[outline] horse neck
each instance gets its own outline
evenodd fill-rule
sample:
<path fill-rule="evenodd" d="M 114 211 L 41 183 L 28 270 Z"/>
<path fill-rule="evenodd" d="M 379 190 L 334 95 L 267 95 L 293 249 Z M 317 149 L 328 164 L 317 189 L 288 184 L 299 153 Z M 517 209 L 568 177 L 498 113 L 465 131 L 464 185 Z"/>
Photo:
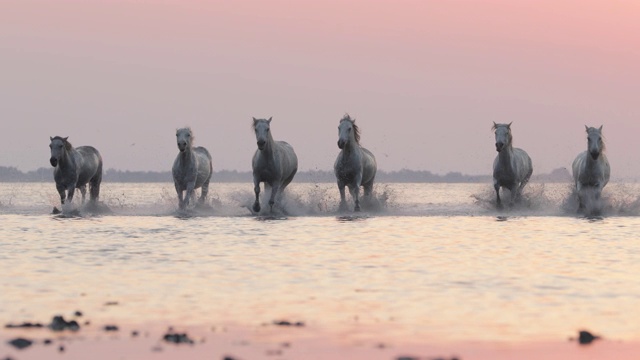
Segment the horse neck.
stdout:
<path fill-rule="evenodd" d="M 343 150 L 342 148 L 343 153 L 348 154 L 354 153 L 360 149 L 360 145 L 355 141 L 355 138 L 353 134 L 350 137 L 349 141 L 344 145 Z"/>
<path fill-rule="evenodd" d="M 72 159 L 73 153 L 75 150 L 73 148 L 68 150 L 65 148 L 63 151 L 62 155 L 58 163 L 59 168 L 63 168 L 61 169 L 67 168 L 73 165 Z"/>
<path fill-rule="evenodd" d="M 192 145 L 188 145 L 183 152 L 180 152 L 181 160 L 182 158 L 183 163 L 187 163 L 191 160 L 193 152 L 193 148 Z"/>
<path fill-rule="evenodd" d="M 511 166 L 511 160 L 513 156 L 513 147 L 511 143 L 509 143 L 509 144 L 505 146 L 501 152 L 499 154 L 499 160 L 500 164 L 505 166 L 508 168 L 512 167 Z"/>
<path fill-rule="evenodd" d="M 260 151 L 260 154 L 264 157 L 269 160 L 271 160 L 274 158 L 275 142 L 270 132 L 267 135 L 267 139 L 263 150 Z"/>
<path fill-rule="evenodd" d="M 590 154 L 589 150 L 587 150 L 586 155 L 585 168 L 590 169 L 594 168 L 603 162 L 603 155 L 601 151 L 600 155 L 595 159 L 593 159 Z"/>

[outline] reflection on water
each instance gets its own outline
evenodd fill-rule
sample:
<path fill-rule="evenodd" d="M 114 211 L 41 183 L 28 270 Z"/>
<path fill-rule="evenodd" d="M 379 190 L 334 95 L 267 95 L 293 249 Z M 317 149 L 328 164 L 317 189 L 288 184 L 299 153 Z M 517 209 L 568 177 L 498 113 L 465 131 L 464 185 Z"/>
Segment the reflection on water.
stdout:
<path fill-rule="evenodd" d="M 318 216 L 250 217 L 237 200 L 252 195 L 250 185 L 224 184 L 217 187 L 215 216 L 175 217 L 175 198 L 162 195 L 170 185 L 105 184 L 103 199 L 116 215 L 81 218 L 57 218 L 48 214 L 55 202 L 47 200 L 51 185 L 32 184 L 21 189 L 28 195 L 12 197 L 12 205 L 3 207 L 0 217 L 0 262 L 2 269 L 0 319 L 5 322 L 46 321 L 53 315 L 81 310 L 95 322 L 145 322 L 163 320 L 173 324 L 210 324 L 226 322 L 254 325 L 286 318 L 349 337 L 368 338 L 419 337 L 453 340 L 564 338 L 585 326 L 613 339 L 640 339 L 640 281 L 640 243 L 637 239 L 640 221 L 636 216 L 603 217 L 597 221 L 561 213 L 562 196 L 545 189 L 547 207 L 499 213 L 479 205 L 471 195 L 482 193 L 489 185 L 392 184 L 394 191 L 385 211 L 343 215 L 329 210 L 339 203 L 328 189 L 320 196 L 301 185 L 292 191 L 297 203 L 317 210 L 317 201 L 323 201 L 328 210 Z M 1 186 L 0 199 L 8 190 Z M 118 306 L 104 305 L 117 300 Z"/>

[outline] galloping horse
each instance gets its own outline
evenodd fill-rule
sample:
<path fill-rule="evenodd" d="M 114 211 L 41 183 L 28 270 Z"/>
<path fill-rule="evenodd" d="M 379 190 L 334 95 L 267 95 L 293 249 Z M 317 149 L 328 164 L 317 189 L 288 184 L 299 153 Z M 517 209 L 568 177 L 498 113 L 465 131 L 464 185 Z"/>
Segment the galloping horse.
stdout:
<path fill-rule="evenodd" d="M 270 125 L 272 118 L 267 120 L 253 118 L 252 127 L 255 133 L 258 148 L 255 153 L 252 160 L 253 176 L 255 199 L 252 210 L 256 213 L 260 212 L 261 207 L 259 202 L 260 182 L 265 182 L 265 187 L 269 186 L 272 189 L 269 202 L 271 213 L 277 196 L 281 194 L 294 177 L 297 171 L 298 165 L 298 160 L 293 147 L 286 142 L 274 140 L 270 131 Z"/>
<path fill-rule="evenodd" d="M 75 149 L 68 141 L 68 137 L 55 136 L 50 138 L 50 148 L 51 152 L 50 163 L 54 168 L 54 179 L 56 183 L 56 188 L 60 196 L 62 205 L 71 204 L 73 200 L 75 189 L 78 188 L 82 195 L 82 202 L 84 205 L 86 194 L 86 187 L 89 183 L 90 193 L 90 203 L 95 204 L 99 198 L 100 186 L 102 178 L 102 168 L 103 166 L 101 154 L 92 146 L 81 146 Z"/>
<path fill-rule="evenodd" d="M 174 162 L 172 170 L 175 188 L 178 196 L 180 210 L 188 207 L 190 199 L 194 196 L 194 190 L 201 187 L 201 195 L 198 202 L 202 204 L 207 196 L 209 183 L 212 175 L 212 159 L 210 154 L 206 148 L 202 147 L 193 147 L 194 138 L 190 128 L 181 128 L 176 131 L 177 144 L 179 152 Z M 183 192 L 187 192 L 183 200 Z"/>
<path fill-rule="evenodd" d="M 605 146 L 602 137 L 602 125 L 597 129 L 593 127 L 587 127 L 585 124 L 588 142 L 587 150 L 579 154 L 573 162 L 572 167 L 575 186 L 575 190 L 578 196 L 579 208 L 579 212 L 585 208 L 585 198 L 589 193 L 589 189 L 597 201 L 599 199 L 603 188 L 608 183 L 610 176 L 610 165 L 607 158 L 603 152 Z"/>
<path fill-rule="evenodd" d="M 371 196 L 377 169 L 376 159 L 370 151 L 360 145 L 360 131 L 355 122 L 347 113 L 340 121 L 338 128 L 338 146 L 341 150 L 336 159 L 334 166 L 334 171 L 341 198 L 340 209 L 345 211 L 346 205 L 345 186 L 348 186 L 352 197 L 355 203 L 354 211 L 360 211 L 359 190 L 361 185 L 364 189 L 364 196 Z"/>
<path fill-rule="evenodd" d="M 520 198 L 523 189 L 531 177 L 533 169 L 531 159 L 525 151 L 519 148 L 514 148 L 512 145 L 511 123 L 507 124 L 496 124 L 494 121 L 492 129 L 495 131 L 496 149 L 499 154 L 495 158 L 493 166 L 493 180 L 497 198 L 497 204 L 498 208 L 502 207 L 500 195 L 500 187 L 506 188 L 510 191 L 512 204 Z"/>

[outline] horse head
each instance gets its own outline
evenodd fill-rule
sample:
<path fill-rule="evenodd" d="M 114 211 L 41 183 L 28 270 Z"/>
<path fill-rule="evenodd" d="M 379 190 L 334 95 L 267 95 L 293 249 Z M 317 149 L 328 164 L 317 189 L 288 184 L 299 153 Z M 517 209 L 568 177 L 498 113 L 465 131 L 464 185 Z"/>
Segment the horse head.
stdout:
<path fill-rule="evenodd" d="M 176 131 L 177 145 L 180 152 L 184 152 L 187 148 L 191 148 L 193 140 L 193 137 L 192 132 L 190 128 L 186 127 L 187 128 L 181 128 Z"/>
<path fill-rule="evenodd" d="M 495 138 L 496 142 L 495 144 L 497 152 L 501 152 L 505 147 L 510 147 L 512 142 L 512 136 L 510 127 L 512 123 L 506 124 L 496 124 L 494 121 L 493 129 L 495 132 Z"/>
<path fill-rule="evenodd" d="M 254 130 L 256 138 L 257 144 L 259 150 L 263 150 L 265 147 L 271 136 L 270 133 L 270 124 L 272 117 L 268 119 L 256 119 L 254 116 L 252 126 Z"/>
<path fill-rule="evenodd" d="M 50 163 L 53 167 L 57 166 L 64 154 L 67 149 L 71 147 L 71 144 L 67 141 L 68 137 L 63 138 L 59 136 L 49 137 L 51 142 L 49 146 L 51 152 Z"/>
<path fill-rule="evenodd" d="M 587 139 L 588 141 L 588 152 L 591 157 L 594 160 L 598 159 L 604 148 L 604 145 L 602 137 L 602 126 L 598 127 L 600 128 L 589 127 L 585 125 L 586 131 L 588 135 Z"/>
<path fill-rule="evenodd" d="M 347 113 L 340 121 L 338 128 L 338 132 L 339 138 L 337 143 L 339 148 L 342 149 L 346 146 L 346 144 L 353 140 L 358 144 L 360 139 L 360 134 L 358 126 L 355 123 L 355 119 L 352 119 Z"/>

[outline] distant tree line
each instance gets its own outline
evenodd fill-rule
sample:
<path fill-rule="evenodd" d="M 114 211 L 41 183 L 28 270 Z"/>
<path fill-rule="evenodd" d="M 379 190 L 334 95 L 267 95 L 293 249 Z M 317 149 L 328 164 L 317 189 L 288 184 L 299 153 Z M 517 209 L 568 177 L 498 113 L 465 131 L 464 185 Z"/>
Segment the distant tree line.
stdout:
<path fill-rule="evenodd" d="M 492 182 L 492 175 L 468 175 L 457 172 L 450 172 L 444 175 L 433 174 L 429 171 L 403 169 L 398 171 L 387 171 L 379 170 L 376 176 L 376 181 L 384 183 L 481 183 Z M 129 182 L 133 183 L 148 182 L 173 182 L 171 171 L 128 171 L 109 169 L 103 173 L 103 182 Z M 31 171 L 23 172 L 14 167 L 8 167 L 0 166 L 0 182 L 53 182 L 53 168 L 41 168 Z M 298 171 L 294 181 L 306 183 L 320 183 L 335 182 L 335 177 L 333 171 L 321 170 Z M 252 182 L 252 175 L 250 171 L 221 170 L 213 172 L 212 181 L 217 182 Z M 548 174 L 533 175 L 532 181 L 545 182 L 566 182 L 572 180 L 567 168 L 559 168 Z"/>

